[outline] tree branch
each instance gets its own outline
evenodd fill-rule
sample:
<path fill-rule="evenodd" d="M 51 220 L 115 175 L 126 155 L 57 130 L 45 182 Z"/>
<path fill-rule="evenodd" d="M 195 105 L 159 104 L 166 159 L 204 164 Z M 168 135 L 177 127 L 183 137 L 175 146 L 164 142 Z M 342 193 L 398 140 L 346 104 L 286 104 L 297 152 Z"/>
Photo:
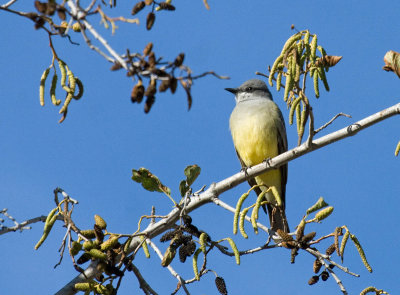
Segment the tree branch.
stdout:
<path fill-rule="evenodd" d="M 202 206 L 211 202 L 223 193 L 244 182 L 249 179 L 278 167 L 301 156 L 345 138 L 355 135 L 360 131 L 391 117 L 400 114 L 400 103 L 376 113 L 341 129 L 319 138 L 312 141 L 310 145 L 307 142 L 269 160 L 249 168 L 223 180 L 213 184 L 204 192 L 187 199 L 187 203 L 185 208 L 187 214 Z M 173 227 L 178 220 L 180 215 L 180 209 L 175 208 L 168 214 L 166 218 L 151 224 L 141 233 L 150 239 Z M 60 295 L 75 294 L 74 287 L 74 283 L 83 282 L 94 277 L 99 272 L 96 268 L 98 262 L 93 261 L 84 272 L 76 277 L 55 294 Z M 132 252 L 141 242 L 139 236 L 132 239 L 128 252 Z"/>

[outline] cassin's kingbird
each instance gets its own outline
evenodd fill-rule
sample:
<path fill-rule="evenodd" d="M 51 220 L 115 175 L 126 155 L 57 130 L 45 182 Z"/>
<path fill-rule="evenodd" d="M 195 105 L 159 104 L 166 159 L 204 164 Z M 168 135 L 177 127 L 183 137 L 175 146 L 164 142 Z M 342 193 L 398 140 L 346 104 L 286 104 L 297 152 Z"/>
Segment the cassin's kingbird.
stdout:
<path fill-rule="evenodd" d="M 236 105 L 230 117 L 230 128 L 235 148 L 243 169 L 260 163 L 265 160 L 287 151 L 287 140 L 285 124 L 282 114 L 278 106 L 273 102 L 271 94 L 266 85 L 263 81 L 256 79 L 252 79 L 245 82 L 238 88 L 226 88 L 227 91 L 235 94 Z M 277 169 L 271 170 L 248 181 L 251 186 L 258 184 L 263 184 L 267 186 L 275 186 L 279 193 L 282 201 L 282 207 L 271 205 L 276 203 L 275 199 L 271 192 L 266 194 L 266 198 L 270 204 L 267 204 L 268 213 L 272 230 L 280 229 L 289 233 L 289 229 L 285 214 L 285 197 L 287 177 L 287 163 Z M 257 195 L 268 188 L 262 186 L 255 189 Z"/>

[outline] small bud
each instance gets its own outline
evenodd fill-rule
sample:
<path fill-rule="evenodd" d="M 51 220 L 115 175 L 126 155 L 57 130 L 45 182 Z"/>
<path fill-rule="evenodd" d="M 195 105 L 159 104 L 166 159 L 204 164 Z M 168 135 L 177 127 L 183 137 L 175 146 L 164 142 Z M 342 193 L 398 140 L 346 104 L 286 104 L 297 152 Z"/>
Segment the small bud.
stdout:
<path fill-rule="evenodd" d="M 306 243 L 311 242 L 309 241 L 313 240 L 316 235 L 316 232 L 312 232 L 308 234 L 303 236 L 301 239 L 301 242 Z"/>
<path fill-rule="evenodd" d="M 58 17 L 63 21 L 67 18 L 66 17 L 65 8 L 63 7 L 59 7 L 57 10 Z"/>
<path fill-rule="evenodd" d="M 111 71 L 115 71 L 121 69 L 122 67 L 122 66 L 119 62 L 115 62 L 110 69 Z"/>
<path fill-rule="evenodd" d="M 151 79 L 151 80 L 144 94 L 145 96 L 150 97 L 148 96 L 153 96 L 155 95 L 157 91 L 156 86 L 156 81 L 155 79 Z"/>
<path fill-rule="evenodd" d="M 36 8 L 38 12 L 43 13 L 45 13 L 47 9 L 47 3 L 43 3 L 39 1 L 35 1 L 34 3 L 35 7 Z"/>
<path fill-rule="evenodd" d="M 97 215 L 94 216 L 95 222 L 95 224 L 99 226 L 100 229 L 106 229 L 107 225 L 103 218 L 101 216 Z"/>
<path fill-rule="evenodd" d="M 163 257 L 161 264 L 163 267 L 167 267 L 172 261 L 176 254 L 176 249 L 172 247 L 168 247 Z"/>
<path fill-rule="evenodd" d="M 175 9 L 176 8 L 172 5 L 166 2 L 163 2 L 159 3 L 159 5 L 160 9 L 165 10 L 174 11 Z"/>
<path fill-rule="evenodd" d="M 148 63 L 150 68 L 151 68 L 155 67 L 156 63 L 156 60 L 154 52 L 150 52 L 149 56 L 148 57 Z"/>
<path fill-rule="evenodd" d="M 152 12 L 151 12 L 147 15 L 146 24 L 146 28 L 147 30 L 151 30 L 152 26 L 154 25 L 155 19 L 155 14 Z"/>
<path fill-rule="evenodd" d="M 184 224 L 187 225 L 191 224 L 192 222 L 192 218 L 188 215 L 183 215 L 182 218 Z"/>
<path fill-rule="evenodd" d="M 152 50 L 153 46 L 153 43 L 151 42 L 149 42 L 146 46 L 143 51 L 143 55 L 145 56 L 149 55 Z"/>
<path fill-rule="evenodd" d="M 106 254 L 101 251 L 97 249 L 94 249 L 94 248 L 90 250 L 89 253 L 92 257 L 97 259 L 106 260 L 107 258 L 107 254 Z"/>
<path fill-rule="evenodd" d="M 88 239 L 90 239 L 95 238 L 95 234 L 94 230 L 81 230 L 80 232 L 82 235 Z"/>
<path fill-rule="evenodd" d="M 326 281 L 329 277 L 329 273 L 327 271 L 323 271 L 321 274 L 321 277 L 322 281 Z"/>
<path fill-rule="evenodd" d="M 308 282 L 309 285 L 313 285 L 319 281 L 319 276 L 313 276 L 313 278 L 312 276 Z"/>
<path fill-rule="evenodd" d="M 225 282 L 223 278 L 218 276 L 215 279 L 215 284 L 219 293 L 223 295 L 227 295 L 228 294 Z"/>
<path fill-rule="evenodd" d="M 282 238 L 282 240 L 286 242 L 291 241 L 293 241 L 293 237 L 287 233 L 280 229 L 277 230 L 278 235 Z"/>
<path fill-rule="evenodd" d="M 177 87 L 177 79 L 174 77 L 171 78 L 170 86 L 170 90 L 173 95 L 176 91 Z"/>
<path fill-rule="evenodd" d="M 155 101 L 155 97 L 153 96 L 148 96 L 145 103 L 144 110 L 145 113 L 149 113 L 150 110 Z"/>
<path fill-rule="evenodd" d="M 184 53 L 180 53 L 176 58 L 174 62 L 174 65 L 177 67 L 181 66 L 183 63 L 185 55 Z"/>
<path fill-rule="evenodd" d="M 88 261 L 90 260 L 91 256 L 90 257 L 89 253 L 84 253 L 78 258 L 77 263 L 78 264 L 83 264 Z"/>
<path fill-rule="evenodd" d="M 318 273 L 320 270 L 322 266 L 322 264 L 319 259 L 317 259 L 314 261 L 313 268 L 314 273 Z"/>
<path fill-rule="evenodd" d="M 72 256 L 73 256 L 77 255 L 82 248 L 82 244 L 78 243 L 77 241 L 73 241 L 72 243 L 70 252 Z"/>
<path fill-rule="evenodd" d="M 326 255 L 330 256 L 331 255 L 335 252 L 336 247 L 335 243 L 331 244 L 326 250 Z"/>
<path fill-rule="evenodd" d="M 134 104 L 134 102 L 140 103 L 142 101 L 144 94 L 145 90 L 141 80 L 139 80 L 139 81 L 133 88 L 131 94 L 131 100 Z"/>
<path fill-rule="evenodd" d="M 136 3 L 132 10 L 131 14 L 134 15 L 141 11 L 145 6 L 146 5 L 144 1 L 139 1 L 141 2 Z"/>
<path fill-rule="evenodd" d="M 153 0 L 145 0 L 145 4 L 147 5 L 151 5 L 153 2 Z"/>
<path fill-rule="evenodd" d="M 168 80 L 162 80 L 162 82 L 159 87 L 159 92 L 165 92 L 169 87 L 171 83 L 170 84 L 170 79 L 166 79 Z"/>

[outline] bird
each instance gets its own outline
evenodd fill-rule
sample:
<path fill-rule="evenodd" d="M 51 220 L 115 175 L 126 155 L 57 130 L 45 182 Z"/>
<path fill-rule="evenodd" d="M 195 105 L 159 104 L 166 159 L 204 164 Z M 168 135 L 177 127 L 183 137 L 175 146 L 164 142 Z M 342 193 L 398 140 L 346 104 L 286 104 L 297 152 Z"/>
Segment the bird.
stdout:
<path fill-rule="evenodd" d="M 270 92 L 265 82 L 258 79 L 252 79 L 245 82 L 237 88 L 224 88 L 235 95 L 236 105 L 231 114 L 229 122 L 231 134 L 236 152 L 243 169 L 253 166 L 287 151 L 288 144 L 285 124 L 282 112 L 274 101 Z M 266 172 L 249 180 L 250 186 L 259 185 L 264 185 L 254 189 L 257 195 L 266 190 L 271 186 L 275 186 L 279 194 L 283 204 L 279 207 L 271 191 L 266 194 L 267 206 L 268 214 L 272 231 L 281 230 L 285 232 L 289 232 L 289 227 L 285 213 L 285 199 L 288 169 L 288 165 L 284 164 L 277 168 Z"/>

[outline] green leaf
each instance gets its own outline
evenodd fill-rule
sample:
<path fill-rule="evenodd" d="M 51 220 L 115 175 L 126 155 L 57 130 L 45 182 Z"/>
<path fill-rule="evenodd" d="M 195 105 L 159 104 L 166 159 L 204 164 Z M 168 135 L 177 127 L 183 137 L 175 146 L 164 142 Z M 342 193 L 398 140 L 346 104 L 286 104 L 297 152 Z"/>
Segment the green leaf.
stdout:
<path fill-rule="evenodd" d="M 179 190 L 182 197 L 184 197 L 186 193 L 189 189 L 189 188 L 186 183 L 186 180 L 182 180 L 179 185 Z"/>
<path fill-rule="evenodd" d="M 169 195 L 170 195 L 170 189 L 166 186 L 162 184 L 158 177 L 157 177 L 153 174 L 147 169 L 142 167 L 138 170 L 132 169 L 132 180 L 134 181 L 142 184 L 143 188 L 147 190 L 152 192 L 155 191 L 159 192 L 163 192 Z"/>
<path fill-rule="evenodd" d="M 190 187 L 194 182 L 200 174 L 201 170 L 201 169 L 198 165 L 194 164 L 195 165 L 188 166 L 185 168 L 184 173 L 187 178 L 186 181 L 188 186 Z"/>

